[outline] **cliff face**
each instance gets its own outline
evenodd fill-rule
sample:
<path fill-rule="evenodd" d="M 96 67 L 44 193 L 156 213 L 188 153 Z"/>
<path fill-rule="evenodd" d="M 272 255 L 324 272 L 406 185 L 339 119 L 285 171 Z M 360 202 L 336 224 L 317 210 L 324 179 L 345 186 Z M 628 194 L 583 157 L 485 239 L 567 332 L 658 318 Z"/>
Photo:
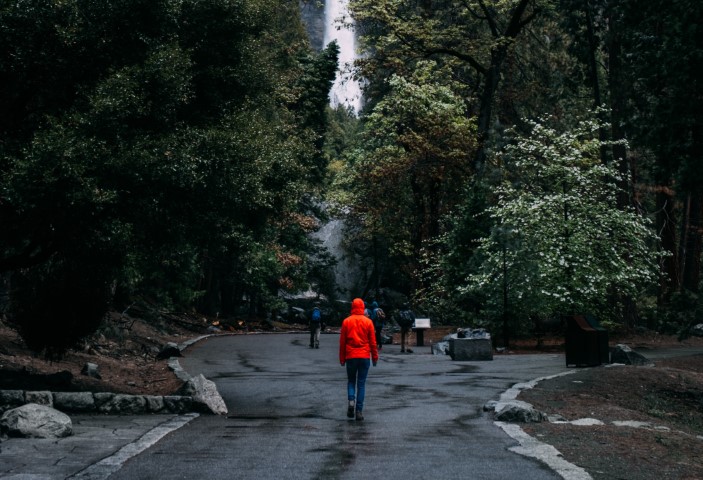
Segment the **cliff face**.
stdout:
<path fill-rule="evenodd" d="M 322 50 L 325 26 L 325 0 L 300 0 L 301 17 L 306 28 L 312 47 L 317 50 Z"/>

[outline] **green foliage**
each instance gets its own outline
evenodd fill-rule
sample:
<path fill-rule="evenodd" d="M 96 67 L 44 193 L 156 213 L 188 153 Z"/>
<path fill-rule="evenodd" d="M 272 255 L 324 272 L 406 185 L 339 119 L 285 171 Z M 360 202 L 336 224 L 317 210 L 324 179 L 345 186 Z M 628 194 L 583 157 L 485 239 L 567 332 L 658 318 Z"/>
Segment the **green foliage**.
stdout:
<path fill-rule="evenodd" d="M 494 311 L 523 318 L 533 315 L 547 316 L 566 313 L 593 312 L 605 319 L 617 319 L 620 313 L 607 300 L 620 296 L 636 296 L 657 279 L 656 239 L 646 220 L 633 210 L 619 210 L 616 204 L 618 173 L 616 167 L 602 164 L 599 157 L 601 142 L 595 138 L 599 125 L 592 121 L 584 121 L 571 132 L 560 133 L 541 123 L 534 123 L 530 136 L 519 136 L 496 158 L 505 178 L 496 190 L 497 203 L 487 210 L 494 223 L 490 236 L 481 239 L 476 253 L 480 260 L 480 268 L 468 278 L 462 292 L 476 291 L 484 295 Z"/>
<path fill-rule="evenodd" d="M 478 258 L 475 254 L 479 239 L 488 236 L 492 222 L 486 213 L 488 194 L 488 186 L 483 183 L 475 182 L 466 188 L 463 200 L 443 221 L 443 233 L 430 243 L 430 248 L 423 248 L 420 275 L 422 276 L 421 287 L 415 294 L 417 304 L 439 324 L 470 326 L 482 326 L 480 313 L 485 304 L 485 299 L 481 292 L 457 290 L 457 286 L 464 285 L 468 276 L 477 270 Z"/>
<path fill-rule="evenodd" d="M 365 119 L 363 141 L 351 166 L 352 174 L 348 179 L 354 212 L 363 222 L 366 239 L 386 246 L 388 253 L 377 252 L 382 258 L 388 255 L 408 279 L 416 269 L 419 253 L 423 243 L 438 236 L 440 217 L 452 208 L 471 171 L 467 154 L 475 144 L 475 123 L 467 117 L 464 104 L 443 81 L 445 73 L 432 62 L 423 63 L 409 78 L 394 76 L 389 80 L 389 94 L 379 102 Z"/>
<path fill-rule="evenodd" d="M 691 335 L 690 331 L 696 325 L 700 323 L 700 320 L 703 316 L 703 304 L 700 295 L 694 293 L 687 290 L 683 290 L 673 294 L 670 302 L 664 307 L 660 309 L 658 317 L 658 323 L 655 330 L 663 334 L 678 335 L 680 340 L 687 338 Z"/>
<path fill-rule="evenodd" d="M 86 257 L 60 260 L 53 260 L 36 267 L 16 272 L 12 277 L 11 303 L 10 307 L 12 321 L 29 348 L 37 352 L 43 352 L 46 359 L 53 360 L 59 359 L 68 349 L 77 345 L 82 338 L 94 332 L 100 325 L 107 311 L 110 302 L 112 273 L 99 263 L 93 264 Z"/>
<path fill-rule="evenodd" d="M 31 296 L 21 292 L 56 290 L 61 278 L 79 277 L 81 271 L 97 285 L 116 285 L 117 301 L 126 302 L 135 295 L 167 307 L 190 308 L 197 302 L 211 312 L 236 312 L 246 297 L 250 313 L 262 313 L 277 302 L 276 293 L 282 285 L 303 286 L 308 245 L 301 199 L 321 177 L 327 165 L 321 153 L 327 94 L 336 63 L 336 50 L 332 47 L 318 56 L 311 54 L 298 19 L 298 5 L 286 1 L 241 0 L 125 0 L 106 2 L 28 0 L 0 6 L 0 80 L 3 86 L 0 93 L 0 213 L 0 271 L 28 271 L 15 277 L 22 284 L 13 300 L 18 320 L 27 322 Z M 61 327 L 64 317 L 50 315 L 50 303 L 33 312 Z M 31 344 L 61 350 L 72 342 L 49 345 L 51 335 Z M 94 328 L 97 313 L 83 323 Z M 97 280 L 91 271 L 109 272 Z M 42 301 L 59 301 L 43 292 Z"/>

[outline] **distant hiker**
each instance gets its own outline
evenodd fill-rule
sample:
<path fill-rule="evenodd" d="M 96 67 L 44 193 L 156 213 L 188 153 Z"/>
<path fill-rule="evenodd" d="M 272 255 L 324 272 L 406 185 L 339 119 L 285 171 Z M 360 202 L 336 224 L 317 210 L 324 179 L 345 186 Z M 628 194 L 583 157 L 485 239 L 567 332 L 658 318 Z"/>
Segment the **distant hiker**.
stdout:
<path fill-rule="evenodd" d="M 377 345 L 379 350 L 383 349 L 382 348 L 382 330 L 384 326 L 385 318 L 385 314 L 376 301 L 374 301 L 371 306 L 370 313 L 370 317 L 374 325 Z"/>
<path fill-rule="evenodd" d="M 403 304 L 399 313 L 398 322 L 401 329 L 401 353 L 412 353 L 412 350 L 408 347 L 406 349 L 406 338 L 415 321 L 415 316 L 407 303 Z"/>
<path fill-rule="evenodd" d="M 348 402 L 347 417 L 362 421 L 365 395 L 365 384 L 371 362 L 376 367 L 378 359 L 378 353 L 373 324 L 369 318 L 364 315 L 364 301 L 356 297 L 352 302 L 351 315 L 344 319 L 341 329 L 339 351 L 339 359 L 342 366 L 346 365 L 347 379 L 347 390 Z"/>
<path fill-rule="evenodd" d="M 319 342 L 322 323 L 322 314 L 318 304 L 316 304 L 312 312 L 310 320 L 310 348 L 319 348 Z"/>

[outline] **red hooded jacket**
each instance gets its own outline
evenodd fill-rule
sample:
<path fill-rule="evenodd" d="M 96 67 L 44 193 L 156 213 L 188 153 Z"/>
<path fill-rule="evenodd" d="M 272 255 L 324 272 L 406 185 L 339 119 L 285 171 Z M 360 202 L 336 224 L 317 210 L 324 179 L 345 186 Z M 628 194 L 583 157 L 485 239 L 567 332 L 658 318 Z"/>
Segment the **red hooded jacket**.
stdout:
<path fill-rule="evenodd" d="M 345 363 L 347 359 L 360 358 L 371 359 L 374 364 L 378 361 L 378 353 L 374 327 L 372 321 L 364 315 L 364 303 L 362 299 L 356 298 L 352 303 L 351 315 L 343 321 L 340 338 L 339 358 L 341 365 Z"/>

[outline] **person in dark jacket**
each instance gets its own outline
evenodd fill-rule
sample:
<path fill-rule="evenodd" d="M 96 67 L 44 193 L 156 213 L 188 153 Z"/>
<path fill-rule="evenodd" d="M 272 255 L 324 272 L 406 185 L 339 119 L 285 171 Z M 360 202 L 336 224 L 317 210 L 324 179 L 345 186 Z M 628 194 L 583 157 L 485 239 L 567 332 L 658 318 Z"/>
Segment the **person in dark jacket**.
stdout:
<path fill-rule="evenodd" d="M 321 311 L 318 304 L 316 304 L 311 314 L 310 325 L 310 348 L 319 348 L 319 344 L 321 328 L 322 324 L 322 316 Z"/>
<path fill-rule="evenodd" d="M 408 335 L 409 330 L 413 327 L 415 320 L 415 315 L 407 303 L 403 304 L 399 313 L 398 323 L 401 329 L 401 353 L 414 353 L 408 346 L 406 349 L 406 339 Z"/>
<path fill-rule="evenodd" d="M 340 364 L 346 367 L 348 381 L 347 386 L 348 405 L 347 416 L 361 422 L 364 418 L 363 413 L 365 395 L 365 384 L 371 362 L 376 367 L 379 358 L 376 341 L 374 325 L 370 319 L 363 314 L 365 309 L 363 299 L 355 298 L 352 303 L 351 315 L 344 319 L 340 333 L 339 356 Z"/>
<path fill-rule="evenodd" d="M 385 314 L 376 301 L 373 301 L 370 310 L 370 317 L 374 325 L 376 338 L 377 347 L 380 352 L 383 346 L 382 343 L 382 332 L 384 325 Z"/>

